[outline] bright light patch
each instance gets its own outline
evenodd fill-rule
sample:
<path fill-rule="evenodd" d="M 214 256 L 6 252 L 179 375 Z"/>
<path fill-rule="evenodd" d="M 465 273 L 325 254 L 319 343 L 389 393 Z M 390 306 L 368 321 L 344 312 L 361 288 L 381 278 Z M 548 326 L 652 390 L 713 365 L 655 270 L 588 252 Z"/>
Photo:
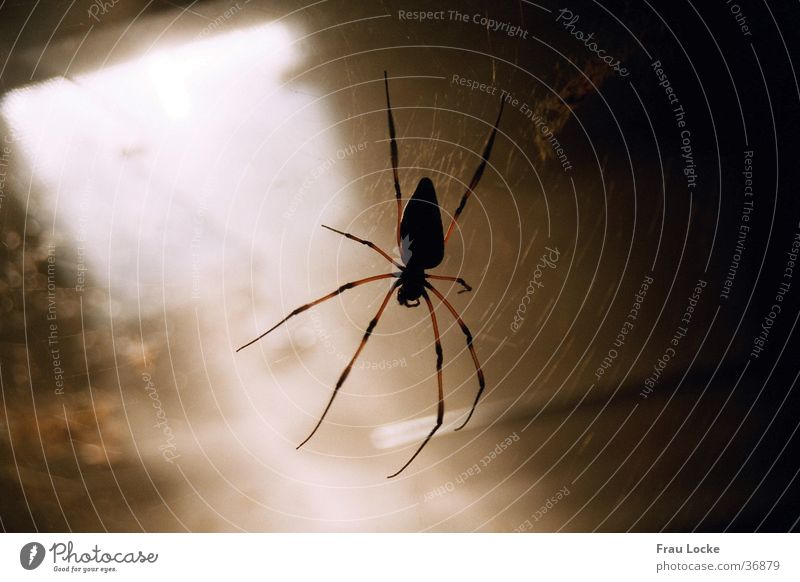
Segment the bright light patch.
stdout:
<path fill-rule="evenodd" d="M 232 278 L 248 285 L 252 237 L 260 237 L 255 260 L 267 264 L 273 259 L 264 232 L 277 237 L 287 229 L 288 218 L 282 216 L 310 171 L 337 150 L 336 135 L 323 131 L 332 125 L 316 104 L 299 113 L 314 97 L 281 86 L 281 73 L 296 58 L 288 29 L 273 23 L 204 37 L 185 44 L 153 49 L 131 61 L 67 79 L 57 78 L 5 94 L 0 111 L 16 140 L 15 172 L 20 184 L 32 184 L 29 198 L 41 224 L 54 224 L 54 235 L 80 242 L 79 257 L 89 266 L 88 275 L 96 285 L 113 287 L 116 296 L 138 298 L 149 289 L 169 288 L 165 300 L 184 302 L 197 299 L 222 280 L 223 252 L 245 259 L 226 263 L 245 272 Z M 290 236 L 317 228 L 312 217 L 300 211 L 291 217 Z M 340 171 L 327 174 L 318 189 L 326 195 L 346 182 Z M 312 203 L 316 191 L 304 193 L 304 202 Z"/>
<path fill-rule="evenodd" d="M 189 96 L 186 87 L 186 71 L 180 62 L 165 56 L 153 58 L 150 63 L 149 68 L 150 76 L 165 111 L 174 118 L 181 119 L 188 117 L 190 111 Z"/>
<path fill-rule="evenodd" d="M 184 119 L 188 117 L 191 107 L 188 85 L 194 83 L 203 95 L 209 88 L 204 86 L 203 80 L 213 77 L 214 73 L 224 73 L 224 67 L 232 61 L 256 61 L 252 64 L 258 69 L 258 62 L 265 62 L 274 71 L 279 71 L 289 64 L 292 53 L 291 37 L 283 26 L 273 24 L 247 30 L 235 31 L 219 37 L 201 40 L 169 50 L 159 51 L 145 58 L 150 79 L 166 113 L 176 119 Z"/>

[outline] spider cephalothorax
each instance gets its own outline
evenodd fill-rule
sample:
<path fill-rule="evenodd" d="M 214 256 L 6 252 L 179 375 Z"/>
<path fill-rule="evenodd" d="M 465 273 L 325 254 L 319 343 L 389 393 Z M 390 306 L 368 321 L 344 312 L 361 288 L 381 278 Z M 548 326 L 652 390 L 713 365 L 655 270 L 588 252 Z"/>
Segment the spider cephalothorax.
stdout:
<path fill-rule="evenodd" d="M 413 271 L 407 269 L 400 274 L 400 285 L 398 289 L 397 298 L 398 303 L 406 307 L 416 307 L 420 305 L 420 298 L 423 297 L 425 276 L 424 271 L 415 270 Z"/>
<path fill-rule="evenodd" d="M 459 293 L 472 290 L 461 277 L 429 274 L 425 272 L 436 267 L 443 261 L 445 246 L 468 199 L 477 185 L 486 167 L 503 110 L 503 100 L 495 124 L 484 148 L 481 161 L 460 201 L 446 233 L 443 229 L 440 210 L 433 183 L 427 176 L 421 179 L 414 193 L 403 210 L 398 173 L 398 152 L 394 122 L 389 96 L 388 79 L 384 71 L 390 141 L 390 151 L 397 211 L 396 241 L 401 254 L 399 263 L 374 243 L 324 225 L 328 229 L 369 247 L 397 267 L 399 271 L 372 276 L 342 285 L 332 292 L 310 303 L 298 307 L 274 326 L 251 341 L 237 349 L 237 352 L 261 339 L 290 318 L 354 287 L 382 279 L 396 279 L 385 296 L 377 312 L 368 325 L 356 352 L 338 379 L 332 395 L 317 424 L 309 435 L 297 448 L 303 446 L 316 432 L 321 425 L 335 398 L 387 306 L 389 300 L 396 290 L 398 303 L 407 307 L 420 306 L 420 299 L 424 300 L 429 310 L 434 333 L 438 390 L 437 421 L 432 430 L 408 461 L 396 472 L 388 477 L 398 476 L 415 459 L 443 423 L 444 399 L 442 381 L 442 367 L 443 357 L 437 320 L 428 291 L 434 294 L 453 316 L 464 334 L 476 371 L 479 387 L 474 403 L 466 419 L 456 430 L 463 428 L 470 419 L 485 387 L 484 376 L 472 343 L 472 334 L 456 310 L 444 296 L 430 283 L 430 279 L 456 282 L 464 288 Z"/>

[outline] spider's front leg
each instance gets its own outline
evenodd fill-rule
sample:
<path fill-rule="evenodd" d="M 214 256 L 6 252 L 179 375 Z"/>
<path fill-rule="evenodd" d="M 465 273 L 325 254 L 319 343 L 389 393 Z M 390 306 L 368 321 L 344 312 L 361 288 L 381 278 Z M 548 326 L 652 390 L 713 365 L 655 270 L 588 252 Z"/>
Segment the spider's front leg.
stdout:
<path fill-rule="evenodd" d="M 500 109 L 495 123 L 482 155 L 480 163 L 459 203 L 444 237 L 445 244 L 454 231 L 455 226 L 470 196 L 479 183 L 489 159 L 493 146 L 506 99 L 501 99 Z"/>
<path fill-rule="evenodd" d="M 401 270 L 402 271 L 405 267 L 393 259 L 382 249 L 372 242 L 361 238 L 346 232 L 341 231 L 325 225 L 320 225 L 324 228 L 341 235 L 349 239 L 364 245 L 370 248 L 378 253 Z"/>
<path fill-rule="evenodd" d="M 399 278 L 401 273 L 387 273 L 373 276 L 344 284 L 325 296 L 296 308 L 285 317 L 269 329 L 247 343 L 236 349 L 236 353 L 259 341 L 278 327 L 293 317 L 352 288 L 374 281 L 390 278 Z M 392 289 L 396 288 L 397 284 L 396 282 Z"/>
<path fill-rule="evenodd" d="M 396 229 L 397 245 L 399 248 L 401 242 L 400 237 L 402 208 L 402 195 L 399 182 L 398 169 L 398 149 L 396 137 L 396 133 L 390 100 L 387 71 L 384 71 L 384 77 L 390 139 L 390 154 L 393 173 L 393 180 L 395 192 L 397 209 L 397 222 Z"/>

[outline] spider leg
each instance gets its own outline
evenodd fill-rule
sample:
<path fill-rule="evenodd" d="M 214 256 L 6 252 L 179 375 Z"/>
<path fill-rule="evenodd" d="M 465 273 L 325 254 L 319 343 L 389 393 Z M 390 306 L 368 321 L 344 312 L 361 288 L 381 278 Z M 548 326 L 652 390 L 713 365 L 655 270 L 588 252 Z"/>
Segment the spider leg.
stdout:
<path fill-rule="evenodd" d="M 301 306 L 295 309 L 288 315 L 268 330 L 236 350 L 238 352 L 258 341 L 264 337 L 292 317 L 342 293 L 349 289 L 377 280 L 395 277 L 399 277 L 399 273 L 388 273 L 370 277 L 344 284 L 334 291 L 316 300 Z M 391 288 L 393 289 L 398 285 L 396 284 Z"/>
<path fill-rule="evenodd" d="M 501 100 L 501 104 L 499 112 L 491 134 L 484 149 L 481 162 L 474 174 L 454 214 L 444 239 L 445 243 L 449 239 L 455 227 L 457 221 L 466 204 L 469 197 L 477 186 L 481 178 L 487 164 L 492 149 L 503 110 L 505 100 Z"/>
<path fill-rule="evenodd" d="M 465 280 L 459 277 L 446 276 L 434 275 L 430 275 L 426 274 L 426 278 L 439 280 L 443 280 L 455 282 L 465 288 L 457 292 L 460 293 L 468 292 L 472 290 L 471 286 L 467 284 Z"/>
<path fill-rule="evenodd" d="M 296 448 L 299 449 L 314 435 L 321 425 L 331 406 L 339 390 L 347 378 L 355 361 L 365 346 L 373 331 L 384 311 L 391 296 L 401 282 L 399 280 L 394 283 L 389 291 L 386 295 L 378 311 L 368 325 L 364 335 L 354 355 L 346 367 L 341 374 L 336 384 L 330 399 L 318 422 L 307 438 L 300 443 Z"/>
<path fill-rule="evenodd" d="M 331 227 L 325 225 L 321 225 L 322 227 L 337 233 L 351 240 L 353 240 L 367 246 L 373 250 L 380 254 L 390 262 L 400 269 L 404 271 L 404 266 L 394 260 L 382 249 L 370 241 L 360 238 L 348 233 L 343 232 Z"/>
<path fill-rule="evenodd" d="M 400 247 L 400 230 L 402 209 L 401 206 L 401 198 L 402 198 L 398 174 L 398 147 L 396 141 L 396 134 L 389 94 L 387 71 L 384 71 L 385 88 L 387 105 L 390 140 L 390 150 L 397 207 L 397 246 Z"/>
<path fill-rule="evenodd" d="M 471 332 L 458 313 L 442 294 L 429 283 L 427 281 L 423 284 L 429 289 L 438 297 L 451 313 L 461 328 L 466 337 L 466 341 L 475 366 L 479 384 L 479 389 L 472 407 L 466 420 L 459 427 L 454 430 L 459 431 L 468 423 L 472 416 L 479 400 L 485 388 L 485 380 L 484 375 L 473 345 L 473 338 Z"/>
<path fill-rule="evenodd" d="M 440 339 L 440 335 L 437 321 L 431 301 L 427 293 L 423 291 L 422 295 L 426 302 L 429 310 L 433 327 L 435 339 L 435 346 L 437 359 L 436 366 L 437 372 L 438 394 L 437 420 L 434 427 L 410 459 L 396 472 L 386 478 L 392 478 L 398 475 L 409 466 L 422 450 L 441 426 L 443 422 L 444 406 L 442 375 L 443 354 Z"/>

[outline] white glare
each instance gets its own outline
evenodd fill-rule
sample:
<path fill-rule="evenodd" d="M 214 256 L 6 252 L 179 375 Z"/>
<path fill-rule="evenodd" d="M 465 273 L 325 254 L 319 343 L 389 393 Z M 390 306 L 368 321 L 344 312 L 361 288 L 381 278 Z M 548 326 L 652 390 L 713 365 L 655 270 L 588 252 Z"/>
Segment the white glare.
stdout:
<path fill-rule="evenodd" d="M 15 156 L 20 183 L 34 185 L 31 197 L 43 224 L 54 224 L 54 233 L 81 242 L 80 257 L 90 267 L 89 275 L 96 285 L 113 287 L 114 296 L 142 302 L 142 309 L 159 309 L 162 288 L 172 290 L 164 295 L 168 302 L 186 303 L 212 291 L 207 281 L 220 281 L 224 246 L 244 272 L 232 279 L 249 285 L 251 242 L 256 235 L 260 243 L 252 263 L 271 264 L 271 243 L 263 238 L 265 232 L 281 234 L 289 222 L 283 215 L 309 171 L 340 148 L 332 132 L 321 132 L 331 124 L 318 105 L 311 105 L 306 113 L 298 112 L 314 98 L 282 85 L 281 76 L 295 57 L 290 32 L 281 24 L 271 23 L 203 37 L 184 44 L 154 48 L 131 61 L 68 78 L 60 77 L 13 91 L 3 96 L 0 112 L 18 142 L 14 150 L 27 155 Z M 305 203 L 317 192 L 335 192 L 345 181 L 340 172 L 330 172 L 314 191 L 306 193 Z M 312 217 L 300 212 L 292 216 L 290 233 L 313 232 L 317 226 Z M 158 296 L 144 302 L 140 297 L 148 291 Z"/>
<path fill-rule="evenodd" d="M 149 67 L 149 74 L 165 111 L 171 116 L 177 119 L 183 119 L 188 117 L 190 110 L 189 97 L 186 87 L 186 71 L 179 63 L 166 56 L 152 58 Z"/>

